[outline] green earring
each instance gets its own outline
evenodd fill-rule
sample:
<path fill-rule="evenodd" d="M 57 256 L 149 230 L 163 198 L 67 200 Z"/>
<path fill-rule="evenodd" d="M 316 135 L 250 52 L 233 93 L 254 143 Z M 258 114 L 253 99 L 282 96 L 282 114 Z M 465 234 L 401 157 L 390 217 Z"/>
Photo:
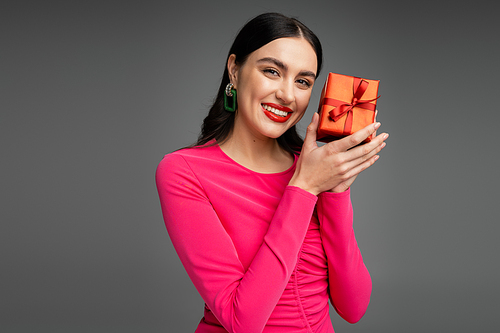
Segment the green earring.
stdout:
<path fill-rule="evenodd" d="M 234 84 L 230 83 L 226 86 L 224 97 L 224 109 L 229 112 L 235 112 L 237 108 L 237 94 L 235 89 L 233 89 L 233 85 Z M 228 102 L 229 97 L 232 97 L 232 105 L 229 105 L 229 100 Z"/>

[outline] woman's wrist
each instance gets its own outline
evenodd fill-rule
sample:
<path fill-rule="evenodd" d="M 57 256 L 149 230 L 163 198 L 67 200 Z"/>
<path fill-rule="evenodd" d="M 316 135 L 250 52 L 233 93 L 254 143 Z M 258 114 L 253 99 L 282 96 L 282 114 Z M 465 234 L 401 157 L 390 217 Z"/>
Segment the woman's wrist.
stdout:
<path fill-rule="evenodd" d="M 340 187 L 340 188 L 338 187 L 331 189 L 325 192 L 334 193 L 340 193 L 348 191 L 350 189 L 349 185 L 348 187 Z"/>
<path fill-rule="evenodd" d="M 316 189 L 311 188 L 304 182 L 302 182 L 299 180 L 292 178 L 289 183 L 288 185 L 291 186 L 297 187 L 312 194 L 316 196 L 320 193 L 315 190 Z"/>

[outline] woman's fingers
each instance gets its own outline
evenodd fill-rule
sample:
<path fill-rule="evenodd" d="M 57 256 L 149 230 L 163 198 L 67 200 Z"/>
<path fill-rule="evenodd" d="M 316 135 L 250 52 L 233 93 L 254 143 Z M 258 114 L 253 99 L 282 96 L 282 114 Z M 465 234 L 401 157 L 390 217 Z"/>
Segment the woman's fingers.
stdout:
<path fill-rule="evenodd" d="M 356 178 L 360 173 L 368 168 L 372 165 L 378 160 L 379 156 L 380 155 L 374 155 L 369 159 L 349 170 L 349 172 L 344 175 L 344 177 L 345 181 L 339 185 L 343 184 L 345 188 L 341 191 L 345 191 L 348 187 L 350 187 Z M 338 192 L 336 191 L 334 190 L 334 192 Z"/>
<path fill-rule="evenodd" d="M 322 192 L 331 190 L 335 191 L 350 186 L 358 174 L 373 164 L 377 159 L 377 153 L 386 146 L 384 142 L 388 136 L 386 133 L 378 135 L 368 143 L 360 145 L 368 136 L 372 135 L 380 127 L 380 123 L 371 124 L 359 131 L 347 137 L 327 144 L 319 147 L 316 142 L 316 133 L 319 121 L 319 116 L 315 113 L 310 124 L 307 128 L 306 136 L 295 172 L 289 184 L 293 186 L 299 187 L 316 195 Z"/>
<path fill-rule="evenodd" d="M 304 141 L 304 146 L 308 148 L 309 149 L 317 147 L 316 140 L 317 134 L 317 130 L 319 119 L 319 114 L 315 112 L 313 115 L 311 122 L 308 126 L 306 130 L 306 135 Z"/>
<path fill-rule="evenodd" d="M 346 171 L 344 177 L 347 178 L 353 177 L 370 166 L 378 159 L 378 155 L 376 156 L 386 145 L 384 141 L 389 136 L 385 133 L 380 135 L 370 143 L 363 146 L 357 147 L 354 149 L 345 153 L 346 157 L 344 167 Z"/>
<path fill-rule="evenodd" d="M 371 124 L 360 130 L 346 137 L 339 140 L 335 141 L 329 143 L 332 152 L 337 153 L 346 151 L 358 145 L 371 135 L 376 132 L 376 131 L 380 126 L 380 122 L 375 123 Z"/>
<path fill-rule="evenodd" d="M 350 186 L 358 174 L 372 165 L 373 165 L 378 158 L 378 154 L 386 145 L 384 141 L 389 135 L 385 133 L 379 135 L 369 143 L 357 147 L 346 152 L 336 154 L 337 156 L 336 160 L 331 163 L 337 163 L 337 169 L 339 173 L 339 178 L 346 187 Z"/>
<path fill-rule="evenodd" d="M 376 137 L 370 142 L 356 147 L 352 149 L 345 153 L 346 157 L 345 157 L 347 161 L 364 160 L 368 159 L 375 154 L 385 147 L 385 140 L 390 136 L 386 133 L 382 133 Z"/>

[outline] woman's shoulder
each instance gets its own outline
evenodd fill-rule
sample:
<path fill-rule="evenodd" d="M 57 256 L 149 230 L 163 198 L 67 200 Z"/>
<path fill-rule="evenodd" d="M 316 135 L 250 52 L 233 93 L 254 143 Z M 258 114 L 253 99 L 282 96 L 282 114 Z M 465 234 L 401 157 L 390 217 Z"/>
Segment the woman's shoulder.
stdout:
<path fill-rule="evenodd" d="M 161 197 L 166 198 L 173 196 L 175 197 L 182 196 L 190 196 L 194 195 L 203 198 L 206 196 L 203 188 L 203 183 L 213 175 L 213 164 L 210 157 L 210 151 L 214 151 L 213 147 L 195 147 L 191 148 L 184 148 L 165 155 L 159 163 L 156 169 L 155 177 L 156 185 Z"/>
<path fill-rule="evenodd" d="M 207 156 L 212 156 L 217 153 L 219 148 L 216 142 L 211 142 L 204 145 L 196 146 L 192 146 L 179 149 L 165 155 L 162 159 L 175 159 L 181 157 L 186 159 L 197 158 L 201 158 Z"/>
<path fill-rule="evenodd" d="M 159 163 L 158 165 L 157 172 L 173 172 L 177 170 L 189 168 L 197 168 L 217 159 L 219 153 L 219 149 L 217 145 L 208 145 L 207 145 L 184 148 L 177 150 L 165 155 Z"/>

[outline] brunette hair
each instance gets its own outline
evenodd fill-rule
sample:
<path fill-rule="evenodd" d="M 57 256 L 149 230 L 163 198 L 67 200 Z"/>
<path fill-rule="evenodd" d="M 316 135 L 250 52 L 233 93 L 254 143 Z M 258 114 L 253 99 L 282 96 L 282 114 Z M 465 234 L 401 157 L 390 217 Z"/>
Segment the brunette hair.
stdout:
<path fill-rule="evenodd" d="M 252 19 L 240 30 L 233 43 L 226 59 L 224 72 L 218 92 L 207 116 L 204 120 L 199 138 L 193 146 L 197 146 L 204 145 L 214 139 L 219 143 L 225 142 L 234 126 L 235 112 L 229 112 L 224 109 L 224 95 L 226 86 L 230 81 L 227 66 L 227 60 L 231 54 L 235 54 L 237 64 L 243 64 L 251 53 L 272 41 L 280 38 L 289 37 L 301 37 L 307 40 L 313 48 L 317 57 L 317 68 L 316 77 L 318 77 L 322 64 L 322 48 L 319 40 L 313 32 L 297 19 L 288 17 L 279 13 L 264 13 Z M 293 126 L 277 139 L 282 148 L 294 154 L 300 152 L 303 144 L 303 140 L 298 134 L 295 126 Z"/>

